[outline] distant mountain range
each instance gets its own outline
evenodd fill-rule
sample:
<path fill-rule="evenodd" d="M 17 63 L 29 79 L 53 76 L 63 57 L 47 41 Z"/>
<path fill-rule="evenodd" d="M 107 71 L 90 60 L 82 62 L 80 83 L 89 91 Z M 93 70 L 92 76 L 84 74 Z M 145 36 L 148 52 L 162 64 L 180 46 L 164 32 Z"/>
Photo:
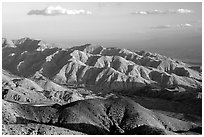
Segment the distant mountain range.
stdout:
<path fill-rule="evenodd" d="M 200 125 L 187 121 L 182 121 L 165 115 L 158 112 L 154 112 L 141 106 L 133 98 L 137 96 L 141 97 L 174 101 L 185 102 L 191 102 L 188 106 L 192 105 L 192 100 L 197 102 L 197 107 L 188 111 L 192 115 L 200 115 L 200 101 L 202 98 L 202 68 L 198 66 L 192 66 L 183 62 L 155 53 L 140 51 L 131 51 L 126 49 L 116 48 L 106 48 L 101 46 L 88 44 L 69 48 L 59 48 L 54 44 L 50 44 L 41 40 L 37 40 L 29 38 L 24 38 L 16 40 L 9 40 L 2 37 L 2 63 L 3 73 L 2 77 L 3 87 L 2 93 L 3 99 L 3 117 L 4 133 L 11 134 L 8 123 L 14 123 L 19 124 L 18 120 L 20 115 L 20 123 L 42 124 L 48 126 L 64 127 L 63 132 L 61 128 L 57 133 L 70 134 L 145 134 L 148 132 L 154 134 L 174 134 L 186 132 L 193 132 L 199 130 Z M 36 111 L 41 111 L 41 107 L 46 107 L 46 111 L 41 114 Z M 186 114 L 186 110 L 182 108 L 181 112 Z M 42 119 L 45 117 L 50 118 L 48 121 Z M 88 126 L 91 130 L 84 131 Z M 11 114 L 9 110 L 16 112 Z M 8 119 L 9 115 L 14 119 Z M 45 134 L 49 134 L 47 130 Z"/>

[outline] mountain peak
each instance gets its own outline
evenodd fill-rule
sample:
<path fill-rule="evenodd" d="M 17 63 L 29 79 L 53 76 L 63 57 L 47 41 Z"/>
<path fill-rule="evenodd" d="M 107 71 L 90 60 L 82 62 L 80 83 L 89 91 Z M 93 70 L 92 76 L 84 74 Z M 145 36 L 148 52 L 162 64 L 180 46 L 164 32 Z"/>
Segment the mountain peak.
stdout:
<path fill-rule="evenodd" d="M 77 50 L 82 51 L 88 53 L 97 54 L 101 53 L 99 52 L 101 51 L 105 48 L 99 45 L 85 44 L 84 45 L 78 46 L 76 46 L 69 49 L 73 50 Z"/>
<path fill-rule="evenodd" d="M 8 38 L 2 38 L 2 47 L 14 47 L 15 49 L 16 46 L 12 41 L 7 39 Z"/>
<path fill-rule="evenodd" d="M 15 45 L 20 45 L 26 42 L 31 41 L 36 41 L 36 39 L 34 39 L 27 37 L 23 37 L 25 38 L 22 38 L 14 40 L 13 41 Z"/>

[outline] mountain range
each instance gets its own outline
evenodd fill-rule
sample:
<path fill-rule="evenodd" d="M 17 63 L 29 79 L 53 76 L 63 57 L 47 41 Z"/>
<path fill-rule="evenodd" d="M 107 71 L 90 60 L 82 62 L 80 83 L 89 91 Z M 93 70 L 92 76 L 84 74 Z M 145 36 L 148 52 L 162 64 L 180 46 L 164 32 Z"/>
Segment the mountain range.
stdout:
<path fill-rule="evenodd" d="M 107 48 L 97 45 L 86 44 L 69 48 L 61 48 L 54 44 L 50 44 L 41 40 L 38 40 L 25 37 L 17 40 L 10 40 L 2 38 L 2 69 L 3 127 L 3 134 L 201 134 L 202 126 L 202 66 L 193 66 L 173 58 L 168 57 L 155 53 L 143 51 L 133 51 L 125 49 L 113 47 Z"/>

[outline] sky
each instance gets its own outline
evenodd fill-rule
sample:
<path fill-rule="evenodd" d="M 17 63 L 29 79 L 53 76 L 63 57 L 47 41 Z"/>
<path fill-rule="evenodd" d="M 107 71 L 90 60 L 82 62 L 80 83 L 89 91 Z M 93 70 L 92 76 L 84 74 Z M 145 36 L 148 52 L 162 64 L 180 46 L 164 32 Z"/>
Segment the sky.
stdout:
<path fill-rule="evenodd" d="M 41 39 L 45 41 L 64 44 L 65 47 L 74 46 L 89 43 L 99 45 L 106 47 L 118 47 L 136 50 L 144 50 L 156 52 L 190 62 L 198 63 L 202 62 L 202 2 L 197 2 L 193 3 L 187 2 L 162 3 L 156 2 L 152 3 L 148 2 L 143 3 L 135 2 L 131 2 L 97 3 L 86 2 L 70 3 L 72 2 L 64 3 L 44 3 L 40 2 L 32 3 L 19 2 L 17 3 L 11 2 L 7 3 L 5 1 L 2 5 L 2 36 L 11 39 L 16 39 L 26 37 L 37 39 Z"/>

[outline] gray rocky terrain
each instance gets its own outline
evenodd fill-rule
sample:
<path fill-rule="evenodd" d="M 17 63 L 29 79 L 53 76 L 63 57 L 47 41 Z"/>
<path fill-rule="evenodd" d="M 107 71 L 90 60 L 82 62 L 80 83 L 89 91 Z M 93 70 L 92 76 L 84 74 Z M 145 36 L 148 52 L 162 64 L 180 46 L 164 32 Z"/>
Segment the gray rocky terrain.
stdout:
<path fill-rule="evenodd" d="M 107 48 L 100 46 L 88 44 L 73 47 L 65 49 L 43 41 L 28 38 L 24 38 L 17 40 L 9 40 L 3 37 L 2 42 L 2 89 L 2 133 L 14 135 L 19 134 L 44 134 L 49 135 L 53 134 L 57 135 L 62 134 L 75 134 L 79 135 L 84 134 L 122 134 L 140 134 L 160 134 L 164 135 L 181 134 L 202 134 L 202 71 L 201 66 L 192 66 L 184 62 L 155 53 L 140 51 L 131 51 L 126 49 L 114 48 Z"/>

